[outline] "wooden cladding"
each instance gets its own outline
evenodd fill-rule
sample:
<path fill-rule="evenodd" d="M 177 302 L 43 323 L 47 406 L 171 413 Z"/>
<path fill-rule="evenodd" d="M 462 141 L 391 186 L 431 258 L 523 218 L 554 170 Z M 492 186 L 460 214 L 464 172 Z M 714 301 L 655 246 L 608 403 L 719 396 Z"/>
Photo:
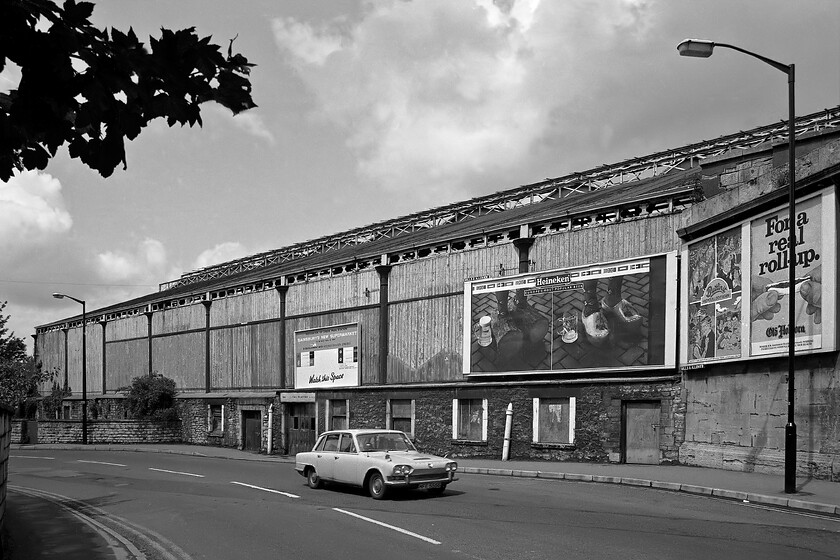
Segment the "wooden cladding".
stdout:
<path fill-rule="evenodd" d="M 389 309 L 390 333 L 390 346 L 388 383 L 413 383 L 457 381 L 462 379 L 462 319 L 464 299 L 463 294 L 455 296 L 393 304 Z"/>
<path fill-rule="evenodd" d="M 314 313 L 328 313 L 333 310 L 337 309 L 359 307 L 378 304 L 379 300 L 379 275 L 373 270 L 334 276 L 302 283 L 295 283 L 290 286 L 287 296 L 287 315 L 300 315 Z"/>
<path fill-rule="evenodd" d="M 87 392 L 101 392 L 104 360 L 107 391 L 111 392 L 128 385 L 134 377 L 149 374 L 149 340 L 153 370 L 173 379 L 180 391 L 199 391 L 295 388 L 295 331 L 351 323 L 359 324 L 359 355 L 361 385 L 457 382 L 462 380 L 464 281 L 470 278 L 507 276 L 519 273 L 520 255 L 514 242 L 483 244 L 419 256 L 414 260 L 401 260 L 389 265 L 388 285 L 384 285 L 376 270 L 366 269 L 344 274 L 318 276 L 285 287 L 285 322 L 281 322 L 281 297 L 276 288 L 230 291 L 202 303 L 197 296 L 182 305 L 153 310 L 150 333 L 148 318 L 142 314 L 110 319 L 103 330 L 100 323 L 87 324 Z M 619 222 L 611 225 L 554 233 L 537 233 L 522 265 L 531 270 L 551 270 L 678 250 L 679 215 L 667 214 L 657 217 Z M 36 343 L 44 367 L 57 370 L 62 381 L 65 368 L 65 331 L 55 330 L 40 333 Z M 67 331 L 67 378 L 75 394 L 81 386 L 81 326 L 74 326 Z M 386 345 L 379 337 L 381 320 L 387 320 L 387 367 L 381 371 L 381 353 Z M 385 287 L 388 291 L 387 305 L 379 309 Z M 209 367 L 206 361 L 209 340 Z"/>
<path fill-rule="evenodd" d="M 504 243 L 484 248 L 455 252 L 395 265 L 390 274 L 390 300 L 394 302 L 399 300 L 433 296 L 441 294 L 463 291 L 465 278 L 479 276 L 497 276 L 501 266 L 509 275 L 517 272 L 518 254 L 512 243 Z"/>
<path fill-rule="evenodd" d="M 547 270 L 580 266 L 601 262 L 624 259 L 631 257 L 663 253 L 678 250 L 681 242 L 675 232 L 680 223 L 678 214 L 670 214 L 648 219 L 622 222 L 608 226 L 576 230 L 567 233 L 539 236 L 535 238 L 534 244 L 530 251 L 530 260 L 534 262 L 535 270 Z"/>

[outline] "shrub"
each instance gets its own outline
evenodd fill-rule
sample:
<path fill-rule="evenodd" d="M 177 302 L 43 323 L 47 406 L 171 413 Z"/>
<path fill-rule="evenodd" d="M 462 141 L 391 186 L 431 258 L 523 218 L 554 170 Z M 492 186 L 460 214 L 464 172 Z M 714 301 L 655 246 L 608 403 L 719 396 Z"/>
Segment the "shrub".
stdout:
<path fill-rule="evenodd" d="M 175 381 L 155 372 L 147 376 L 134 377 L 130 387 L 123 390 L 126 397 L 126 407 L 130 418 L 170 422 L 178 420 L 177 411 L 175 407 L 175 396 L 176 390 Z"/>

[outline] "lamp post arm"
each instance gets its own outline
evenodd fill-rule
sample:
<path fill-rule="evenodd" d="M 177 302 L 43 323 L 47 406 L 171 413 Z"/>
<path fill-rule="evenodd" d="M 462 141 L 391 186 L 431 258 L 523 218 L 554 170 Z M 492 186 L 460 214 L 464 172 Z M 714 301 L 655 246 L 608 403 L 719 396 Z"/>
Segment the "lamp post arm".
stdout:
<path fill-rule="evenodd" d="M 731 44 L 721 43 L 714 42 L 714 46 L 728 48 L 745 54 L 755 58 L 789 75 L 789 80 L 793 81 L 793 65 L 784 64 L 764 56 Z"/>

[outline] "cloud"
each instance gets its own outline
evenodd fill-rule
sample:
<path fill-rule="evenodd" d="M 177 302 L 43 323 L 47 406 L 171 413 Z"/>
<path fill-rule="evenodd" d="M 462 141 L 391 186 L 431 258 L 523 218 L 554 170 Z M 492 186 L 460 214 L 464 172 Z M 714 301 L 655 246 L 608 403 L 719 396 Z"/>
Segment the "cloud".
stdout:
<path fill-rule="evenodd" d="M 197 269 L 241 258 L 250 255 L 254 253 L 238 242 L 224 242 L 202 252 L 198 255 L 193 264 L 193 269 Z"/>
<path fill-rule="evenodd" d="M 7 183 L 0 183 L 0 250 L 5 259 L 10 259 L 18 255 L 24 254 L 34 247 L 59 239 L 70 230 L 74 220 L 65 208 L 59 180 L 47 174 L 30 171 L 25 171 L 14 176 Z"/>
<path fill-rule="evenodd" d="M 102 252 L 97 255 L 98 275 L 107 282 L 139 283 L 141 281 L 149 282 L 153 279 L 159 279 L 167 273 L 167 256 L 165 247 L 161 242 L 151 238 L 147 238 L 140 242 L 133 252 L 119 250 Z"/>
<path fill-rule="evenodd" d="M 654 24 L 649 0 L 598 0 L 583 2 L 495 1 L 453 2 L 446 0 L 430 0 L 422 2 L 376 2 L 352 28 L 342 19 L 319 27 L 287 18 L 272 22 L 276 43 L 318 100 L 318 117 L 346 128 L 348 145 L 357 157 L 359 174 L 383 187 L 426 192 L 428 197 L 460 197 L 469 178 L 493 176 L 525 162 L 551 132 L 564 108 L 592 97 L 594 89 L 609 86 L 624 72 L 621 58 L 634 54 Z"/>

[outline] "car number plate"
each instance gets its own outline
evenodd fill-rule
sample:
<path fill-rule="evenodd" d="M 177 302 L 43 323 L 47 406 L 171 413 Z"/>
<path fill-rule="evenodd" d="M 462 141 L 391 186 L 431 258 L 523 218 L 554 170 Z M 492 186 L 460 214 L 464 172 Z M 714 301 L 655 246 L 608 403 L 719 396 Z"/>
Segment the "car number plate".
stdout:
<path fill-rule="evenodd" d="M 429 483 L 423 483 L 419 484 L 418 488 L 421 489 L 427 489 L 440 488 L 442 483 L 438 482 L 431 482 Z"/>

